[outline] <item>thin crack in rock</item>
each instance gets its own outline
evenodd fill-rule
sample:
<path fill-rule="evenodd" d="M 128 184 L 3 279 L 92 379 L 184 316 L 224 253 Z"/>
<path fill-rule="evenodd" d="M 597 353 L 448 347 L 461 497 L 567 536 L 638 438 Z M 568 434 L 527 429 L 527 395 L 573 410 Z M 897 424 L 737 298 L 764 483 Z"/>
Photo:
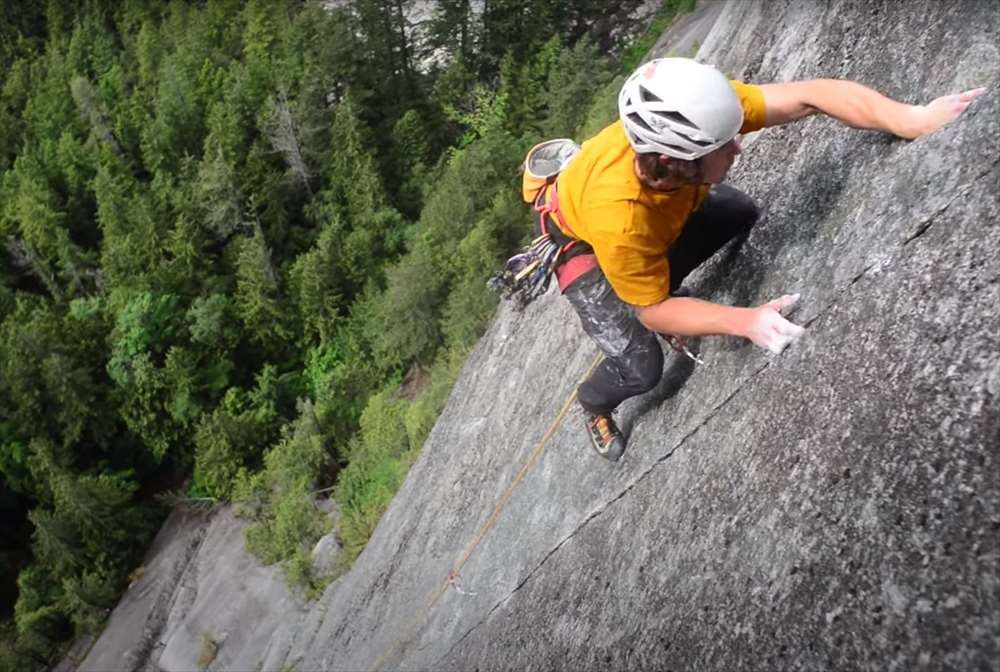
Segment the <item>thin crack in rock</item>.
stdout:
<path fill-rule="evenodd" d="M 929 215 L 918 227 L 917 231 L 906 238 L 900 247 L 904 247 L 914 240 L 916 240 L 927 232 L 935 222 L 936 219 L 961 197 L 967 196 L 972 187 L 985 178 L 1000 164 L 1000 159 L 997 159 L 984 170 L 973 178 L 968 183 L 956 188 L 956 192 L 948 202 L 940 208 Z"/>
<path fill-rule="evenodd" d="M 692 429 L 679 439 L 674 446 L 655 461 L 624 488 L 620 493 L 586 516 L 572 531 L 549 550 L 512 590 L 496 602 L 480 620 L 468 630 L 440 657 L 435 662 L 435 666 L 443 660 L 470 635 L 482 625 L 505 603 L 530 581 L 549 560 L 593 520 L 601 515 L 614 504 L 622 499 L 657 468 L 674 455 L 693 436 L 718 415 L 720 411 L 750 383 L 771 366 L 773 360 L 768 360 L 741 383 Z M 962 187 L 957 188 L 954 196 L 944 205 L 932 213 L 922 222 L 918 231 L 902 241 L 891 261 L 896 262 L 907 245 L 927 232 L 936 222 L 937 218 L 961 197 L 967 195 L 972 186 L 987 176 L 1000 162 L 1000 158 Z M 804 323 L 806 327 L 810 326 L 839 304 L 841 300 L 875 265 L 869 265 L 856 275 L 819 311 Z"/>
<path fill-rule="evenodd" d="M 489 617 L 525 585 L 549 559 L 593 520 L 604 513 L 614 504 L 622 499 L 641 482 L 675 453 L 695 434 L 711 421 L 745 386 L 770 366 L 773 360 L 769 360 L 749 376 L 706 415 L 704 419 L 677 441 L 671 449 L 658 458 L 632 481 L 617 495 L 589 514 L 567 535 L 554 546 L 524 577 L 511 591 L 497 601 L 481 619 L 461 636 L 444 654 L 435 661 L 435 665 L 448 656 L 454 648 L 489 619 Z"/>

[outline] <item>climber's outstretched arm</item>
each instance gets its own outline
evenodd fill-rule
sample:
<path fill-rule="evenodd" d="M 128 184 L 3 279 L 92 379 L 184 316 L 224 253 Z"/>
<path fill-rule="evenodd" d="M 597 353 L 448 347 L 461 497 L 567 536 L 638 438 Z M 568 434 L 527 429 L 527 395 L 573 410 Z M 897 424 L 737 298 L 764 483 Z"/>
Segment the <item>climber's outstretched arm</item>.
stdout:
<path fill-rule="evenodd" d="M 788 321 L 781 315 L 781 311 L 790 307 L 800 298 L 798 294 L 783 296 L 760 306 L 749 308 L 727 306 L 687 297 L 669 298 L 659 303 L 648 306 L 636 306 L 636 313 L 641 323 L 649 329 L 661 333 L 680 336 L 727 335 L 746 337 L 760 347 L 779 353 L 804 332 L 803 328 Z"/>
<path fill-rule="evenodd" d="M 847 80 L 818 79 L 806 81 L 762 85 L 767 113 L 765 126 L 782 125 L 821 112 L 851 127 L 883 131 L 904 138 L 913 139 L 937 130 L 960 115 L 985 89 L 980 88 L 937 98 L 925 105 L 911 105 L 895 101 L 866 86 Z"/>

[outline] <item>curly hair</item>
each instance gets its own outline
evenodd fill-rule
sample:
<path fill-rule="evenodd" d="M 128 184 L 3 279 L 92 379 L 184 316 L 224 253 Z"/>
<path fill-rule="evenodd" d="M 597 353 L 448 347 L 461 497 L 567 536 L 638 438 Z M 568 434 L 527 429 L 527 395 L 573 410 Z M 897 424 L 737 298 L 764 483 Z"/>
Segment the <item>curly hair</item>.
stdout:
<path fill-rule="evenodd" d="M 660 153 L 643 153 L 637 155 L 639 167 L 644 178 L 652 183 L 666 182 L 678 186 L 686 184 L 699 184 L 702 180 L 702 168 L 700 159 L 686 160 L 670 157 L 668 161 L 662 161 Z"/>

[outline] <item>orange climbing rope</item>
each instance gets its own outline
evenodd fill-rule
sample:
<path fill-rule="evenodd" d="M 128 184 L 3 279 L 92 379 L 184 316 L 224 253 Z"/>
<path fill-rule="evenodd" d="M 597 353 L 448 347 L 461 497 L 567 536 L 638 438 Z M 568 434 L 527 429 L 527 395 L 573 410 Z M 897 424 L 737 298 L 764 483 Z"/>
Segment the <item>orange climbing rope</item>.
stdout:
<path fill-rule="evenodd" d="M 552 424 L 532 451 L 525 463 L 504 492 L 490 516 L 481 527 L 477 535 L 468 546 L 460 559 L 447 574 L 447 578 L 418 616 L 411 618 L 400 631 L 405 633 L 392 642 L 388 649 L 376 660 L 373 669 L 378 671 L 392 654 L 400 647 L 412 640 L 417 630 L 427 619 L 427 615 L 449 588 L 454 588 L 461 595 L 475 595 L 461 589 L 457 584 L 462 569 L 498 519 L 501 512 L 513 494 L 515 489 L 525 477 L 540 455 L 544 447 L 560 424 L 577 394 L 575 389 L 567 398 Z M 588 377 L 602 360 L 602 355 L 598 354 L 585 374 L 584 379 Z"/>

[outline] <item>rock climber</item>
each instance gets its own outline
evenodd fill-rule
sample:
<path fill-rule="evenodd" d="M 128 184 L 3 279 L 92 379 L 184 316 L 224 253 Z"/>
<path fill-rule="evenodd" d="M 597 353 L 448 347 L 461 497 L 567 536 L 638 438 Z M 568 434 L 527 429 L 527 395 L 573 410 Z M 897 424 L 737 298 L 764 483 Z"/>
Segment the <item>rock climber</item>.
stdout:
<path fill-rule="evenodd" d="M 925 105 L 905 105 L 853 81 L 827 79 L 758 85 L 729 80 L 714 67 L 684 58 L 662 58 L 641 65 L 624 83 L 618 98 L 619 119 L 586 142 L 542 197 L 557 202 L 558 217 L 549 217 L 563 237 L 581 242 L 585 253 L 575 255 L 557 268 L 562 289 L 580 318 L 584 330 L 598 345 L 605 359 L 577 389 L 594 449 L 604 458 L 616 462 L 625 451 L 625 441 L 611 414 L 626 399 L 653 389 L 662 376 L 663 354 L 656 333 L 681 337 L 724 335 L 743 337 L 777 354 L 804 332 L 780 314 L 796 302 L 798 294 L 785 295 L 755 307 L 726 306 L 691 297 L 681 285 L 686 276 L 729 241 L 748 234 L 759 213 L 751 197 L 722 182 L 741 152 L 740 135 L 796 121 L 821 113 L 853 128 L 878 130 L 910 140 L 932 132 L 960 115 L 984 89 L 940 97 Z"/>

